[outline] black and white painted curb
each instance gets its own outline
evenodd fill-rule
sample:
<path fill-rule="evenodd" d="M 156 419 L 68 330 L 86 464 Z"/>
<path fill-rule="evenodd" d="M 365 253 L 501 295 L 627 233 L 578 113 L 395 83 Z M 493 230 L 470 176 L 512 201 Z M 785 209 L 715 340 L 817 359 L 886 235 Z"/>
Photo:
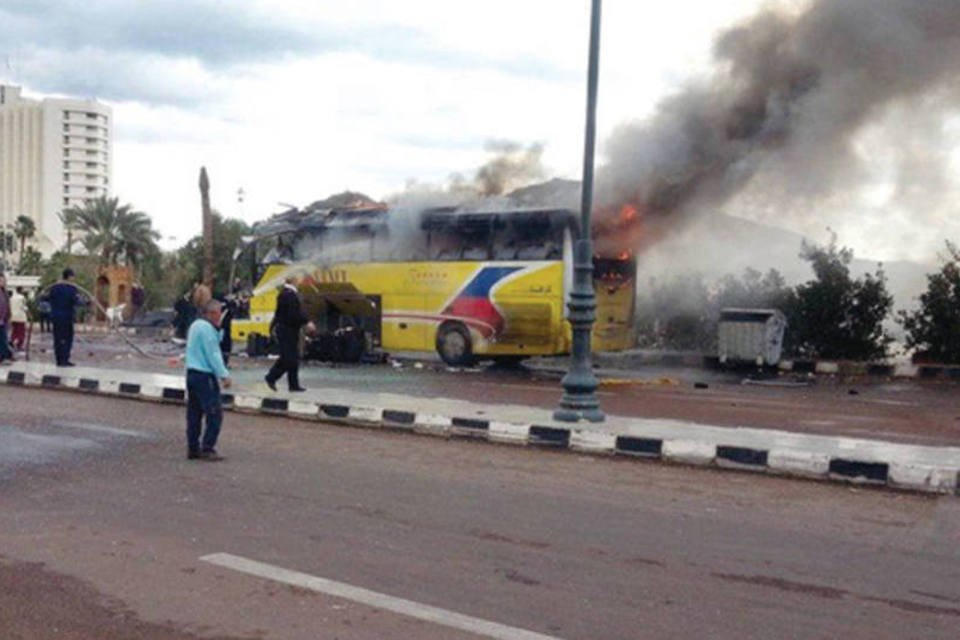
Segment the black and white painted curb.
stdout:
<path fill-rule="evenodd" d="M 461 417 L 375 406 L 365 406 L 307 401 L 240 392 L 223 394 L 225 408 L 234 411 L 284 416 L 299 419 L 372 428 L 384 428 L 447 438 L 468 438 L 492 442 L 615 457 L 651 459 L 677 463 L 818 479 L 888 486 L 895 489 L 957 495 L 960 480 L 960 458 L 953 464 L 922 464 L 888 459 L 864 458 L 827 454 L 776 446 L 765 448 L 660 437 L 641 437 L 594 430 Z M 182 387 L 154 386 L 113 380 L 10 370 L 0 373 L 0 383 L 17 386 L 80 391 L 154 402 L 185 403 L 185 392 Z"/>

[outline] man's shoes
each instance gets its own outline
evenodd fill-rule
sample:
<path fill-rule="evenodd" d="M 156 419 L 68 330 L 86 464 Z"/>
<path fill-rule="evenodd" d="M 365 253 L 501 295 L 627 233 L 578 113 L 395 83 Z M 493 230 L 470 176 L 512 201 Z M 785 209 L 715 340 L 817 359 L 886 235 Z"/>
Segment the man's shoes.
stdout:
<path fill-rule="evenodd" d="M 288 389 L 291 392 L 303 392 L 307 391 L 307 389 L 303 387 L 296 387 Z"/>
<path fill-rule="evenodd" d="M 199 459 L 202 457 L 202 453 L 199 451 L 195 451 L 191 450 L 193 451 L 188 451 L 187 458 L 188 460 L 192 460 Z"/>
<path fill-rule="evenodd" d="M 214 450 L 208 450 L 200 452 L 199 457 L 200 460 L 210 462 L 221 461 L 225 459 L 224 457 L 220 455 Z"/>
<path fill-rule="evenodd" d="M 264 379 L 267 385 L 272 391 L 277 391 L 275 381 L 270 380 L 269 377 L 265 377 Z"/>
<path fill-rule="evenodd" d="M 73 363 L 68 361 L 69 362 L 59 363 L 56 365 L 59 367 L 72 367 L 77 366 Z"/>

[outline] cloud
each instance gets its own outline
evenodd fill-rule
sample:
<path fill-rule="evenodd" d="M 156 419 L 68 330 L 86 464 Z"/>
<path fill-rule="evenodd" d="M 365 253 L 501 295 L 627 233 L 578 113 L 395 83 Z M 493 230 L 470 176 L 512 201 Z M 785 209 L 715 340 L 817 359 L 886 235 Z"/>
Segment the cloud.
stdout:
<path fill-rule="evenodd" d="M 483 51 L 451 47 L 415 26 L 373 20 L 356 22 L 323 21 L 315 14 L 308 19 L 274 5 L 262 5 L 249 1 L 192 0 L 184 3 L 173 0 L 91 0 L 83 3 L 48 0 L 0 0 L 0 18 L 6 40 L 0 53 L 15 58 L 27 85 L 41 92 L 94 95 L 113 100 L 130 100 L 187 106 L 208 103 L 218 94 L 204 90 L 212 79 L 224 84 L 251 66 L 270 65 L 301 58 L 342 53 L 357 53 L 376 60 L 422 65 L 445 69 L 490 69 L 513 75 L 571 80 L 571 71 L 538 55 L 485 56 Z"/>

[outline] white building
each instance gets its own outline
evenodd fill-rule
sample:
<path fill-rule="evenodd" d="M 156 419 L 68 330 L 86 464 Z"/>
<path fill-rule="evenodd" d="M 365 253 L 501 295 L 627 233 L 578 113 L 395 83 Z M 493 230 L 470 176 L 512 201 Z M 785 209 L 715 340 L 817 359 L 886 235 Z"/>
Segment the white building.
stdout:
<path fill-rule="evenodd" d="M 112 109 L 96 101 L 51 98 L 36 100 L 23 98 L 19 87 L 0 84 L 0 226 L 11 227 L 18 216 L 27 215 L 34 220 L 37 230 L 36 237 L 29 242 L 46 256 L 64 246 L 66 235 L 57 213 L 70 206 L 81 205 L 86 200 L 110 194 L 112 151 Z"/>

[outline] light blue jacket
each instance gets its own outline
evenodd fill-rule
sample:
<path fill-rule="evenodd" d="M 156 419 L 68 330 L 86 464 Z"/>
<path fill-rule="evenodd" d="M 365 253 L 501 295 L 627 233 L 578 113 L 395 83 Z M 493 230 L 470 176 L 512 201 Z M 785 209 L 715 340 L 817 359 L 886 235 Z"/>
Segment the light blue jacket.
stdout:
<path fill-rule="evenodd" d="M 210 373 L 221 379 L 229 377 L 229 372 L 224 363 L 220 347 L 220 337 L 219 332 L 210 321 L 203 319 L 197 319 L 191 324 L 188 332 L 185 362 L 186 369 Z"/>

